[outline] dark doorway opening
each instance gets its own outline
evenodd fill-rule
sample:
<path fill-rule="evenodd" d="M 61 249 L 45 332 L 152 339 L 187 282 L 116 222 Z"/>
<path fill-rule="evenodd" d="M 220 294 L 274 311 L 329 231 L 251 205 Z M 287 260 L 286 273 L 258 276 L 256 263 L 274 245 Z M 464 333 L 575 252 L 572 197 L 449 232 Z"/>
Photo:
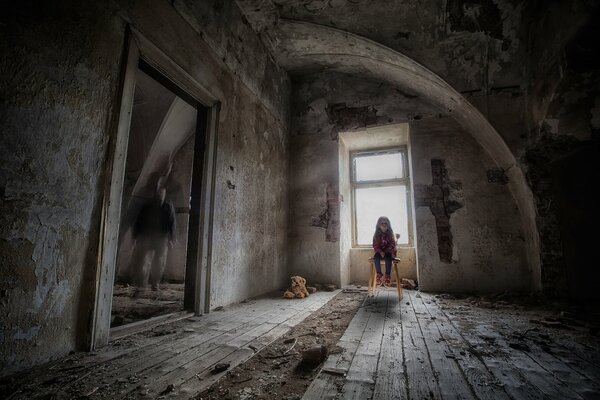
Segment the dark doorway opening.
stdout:
<path fill-rule="evenodd" d="M 125 166 L 118 246 L 111 312 L 111 328 L 122 326 L 187 310 L 193 312 L 196 287 L 196 263 L 199 223 L 199 204 L 208 110 L 191 96 L 141 59 L 137 71 Z"/>

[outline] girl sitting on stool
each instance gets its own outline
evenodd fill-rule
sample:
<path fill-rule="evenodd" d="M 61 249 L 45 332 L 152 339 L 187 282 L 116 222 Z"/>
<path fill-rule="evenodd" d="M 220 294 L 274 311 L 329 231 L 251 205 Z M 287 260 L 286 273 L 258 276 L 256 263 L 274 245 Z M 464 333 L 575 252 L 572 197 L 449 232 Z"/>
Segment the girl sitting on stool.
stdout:
<path fill-rule="evenodd" d="M 386 272 L 384 280 L 384 285 L 389 287 L 391 284 L 391 272 L 392 260 L 396 255 L 396 239 L 389 220 L 386 216 L 380 216 L 377 222 L 375 233 L 373 237 L 373 247 L 375 252 L 374 257 L 374 263 L 376 271 L 376 285 L 380 287 L 382 283 L 381 260 L 385 259 Z"/>

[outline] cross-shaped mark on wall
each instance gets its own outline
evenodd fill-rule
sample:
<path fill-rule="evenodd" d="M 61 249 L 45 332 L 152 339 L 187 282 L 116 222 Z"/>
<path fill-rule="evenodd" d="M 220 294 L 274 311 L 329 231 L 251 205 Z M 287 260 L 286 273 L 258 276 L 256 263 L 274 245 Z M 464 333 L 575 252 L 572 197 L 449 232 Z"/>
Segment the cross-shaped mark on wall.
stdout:
<path fill-rule="evenodd" d="M 445 161 L 440 159 L 431 159 L 432 185 L 415 185 L 415 199 L 416 207 L 429 207 L 432 213 L 435 218 L 438 241 L 438 249 L 441 262 L 451 263 L 453 255 L 453 246 L 452 235 L 450 227 L 450 217 L 452 213 L 461 208 L 464 204 L 452 199 L 453 194 L 462 190 L 461 182 L 450 180 L 445 164 Z"/>

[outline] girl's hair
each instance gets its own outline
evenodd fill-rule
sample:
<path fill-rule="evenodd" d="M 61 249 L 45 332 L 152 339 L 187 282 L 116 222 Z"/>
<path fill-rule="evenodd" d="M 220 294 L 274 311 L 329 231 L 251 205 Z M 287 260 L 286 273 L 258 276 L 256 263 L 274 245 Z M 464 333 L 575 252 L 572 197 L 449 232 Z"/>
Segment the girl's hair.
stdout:
<path fill-rule="evenodd" d="M 373 238 L 374 243 L 380 243 L 381 241 L 381 237 L 383 233 L 379 228 L 380 223 L 385 222 L 386 222 L 388 228 L 386 232 L 390 234 L 393 239 L 394 240 L 395 240 L 395 236 L 389 218 L 385 217 L 386 216 L 382 216 L 378 218 L 375 231 Z"/>

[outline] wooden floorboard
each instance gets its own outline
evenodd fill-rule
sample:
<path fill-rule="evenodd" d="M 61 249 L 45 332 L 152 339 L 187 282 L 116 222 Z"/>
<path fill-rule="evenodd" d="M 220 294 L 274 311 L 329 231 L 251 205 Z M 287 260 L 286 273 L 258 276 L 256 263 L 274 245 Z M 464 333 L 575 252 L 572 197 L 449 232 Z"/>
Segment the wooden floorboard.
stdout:
<path fill-rule="evenodd" d="M 544 349 L 538 344 L 537 340 L 531 340 L 525 332 L 527 330 L 526 326 L 521 325 L 512 320 L 510 325 L 501 318 L 486 310 L 481 312 L 486 321 L 490 321 L 495 330 L 501 333 L 503 337 L 508 337 L 513 341 L 512 344 L 516 343 L 524 346 L 520 349 L 513 349 L 512 354 L 516 354 L 519 352 L 529 358 L 545 372 L 545 378 L 553 381 L 552 385 L 556 384 L 561 388 L 554 394 L 569 396 L 572 398 L 591 398 L 600 393 L 600 385 L 592 379 L 587 376 L 584 369 L 580 367 L 576 367 L 573 362 L 569 361 L 569 355 L 562 351 L 563 357 L 557 357 L 556 353 L 561 350 L 560 346 L 544 343 Z M 587 370 L 592 374 L 596 372 L 593 368 Z M 562 390 L 563 386 L 566 390 Z"/>
<path fill-rule="evenodd" d="M 394 290 L 379 289 L 373 298 L 368 298 L 354 317 L 338 344 L 342 351 L 329 357 L 318 375 L 304 395 L 304 400 L 329 399 L 481 399 L 485 400 L 532 399 L 600 399 L 600 390 L 597 380 L 600 369 L 595 366 L 599 349 L 591 350 L 589 344 L 557 340 L 550 347 L 533 337 L 522 349 L 516 344 L 515 337 L 532 330 L 532 323 L 525 317 L 515 321 L 509 308 L 501 312 L 462 304 L 452 314 L 431 294 L 407 290 L 403 299 L 399 301 Z"/>
<path fill-rule="evenodd" d="M 534 310 L 481 307 L 459 300 L 447 300 L 443 297 L 406 289 L 400 301 L 394 288 L 382 288 L 364 301 L 304 395 L 302 399 L 382 399 L 463 399 L 502 400 L 517 399 L 600 399 L 600 353 L 598 339 L 586 334 L 585 329 L 566 328 L 562 331 L 539 326 L 541 319 L 549 315 Z M 258 299 L 203 316 L 194 317 L 155 328 L 152 333 L 138 334 L 114 341 L 96 353 L 79 353 L 49 364 L 42 380 L 31 374 L 31 385 L 41 385 L 58 379 L 61 383 L 55 398 L 64 398 L 76 386 L 79 393 L 95 393 L 112 399 L 157 398 L 189 399 L 195 397 L 228 372 L 212 374 L 211 369 L 218 363 L 228 363 L 231 369 L 247 360 L 319 309 L 337 293 L 319 292 L 303 300 L 288 300 L 273 298 Z M 15 399 L 29 398 L 24 389 Z"/>
<path fill-rule="evenodd" d="M 575 387 L 578 381 L 570 381 L 575 375 L 570 373 L 568 365 L 562 361 L 544 354 L 531 342 L 522 341 L 526 333 L 535 328 L 529 323 L 519 323 L 519 319 L 512 317 L 510 312 L 503 313 L 511 320 L 511 327 L 500 319 L 497 311 L 480 308 L 475 313 L 468 307 L 470 314 L 449 318 L 468 344 L 502 385 L 507 393 L 514 399 L 563 399 L 600 398 L 600 393 L 593 386 Z M 586 378 L 581 378 L 579 382 L 583 382 Z"/>
<path fill-rule="evenodd" d="M 383 335 L 385 317 L 387 312 L 390 290 L 382 291 L 375 297 L 368 298 L 360 312 L 368 312 L 370 315 L 362 336 L 347 373 L 346 381 L 342 389 L 343 398 L 357 400 L 367 399 L 372 397 L 374 388 Z"/>
<path fill-rule="evenodd" d="M 432 365 L 423 335 L 419 327 L 418 316 L 412 307 L 412 303 L 415 291 L 405 291 L 401 316 L 402 320 L 402 329 L 405 359 L 405 363 L 408 386 L 409 398 L 414 399 L 442 399 L 436 374 Z"/>
<path fill-rule="evenodd" d="M 464 376 L 475 393 L 476 398 L 484 400 L 506 400 L 511 399 L 504 390 L 502 385 L 488 369 L 484 362 L 477 356 L 475 351 L 461 335 L 461 334 L 441 310 L 435 301 L 422 301 L 422 304 L 428 309 L 430 316 L 434 318 L 435 324 L 446 344 L 450 356 L 456 361 Z"/>
<path fill-rule="evenodd" d="M 436 377 L 440 391 L 441 397 L 445 399 L 475 399 L 474 392 L 464 375 L 458 363 L 449 349 L 445 339 L 437 327 L 436 322 L 437 316 L 432 316 L 423 302 L 423 296 L 418 293 L 413 293 L 406 297 L 410 297 L 411 305 L 417 316 L 417 320 L 426 346 L 430 361 Z"/>
<path fill-rule="evenodd" d="M 173 362 L 179 366 L 167 373 L 163 370 L 148 376 L 148 388 L 150 393 L 159 393 L 171 384 L 175 386 L 176 392 L 181 392 L 183 397 L 192 392 L 198 393 L 208 387 L 215 379 L 198 379 L 206 374 L 215 364 L 228 362 L 231 369 L 253 355 L 255 351 L 259 351 L 271 342 L 286 333 L 292 325 L 287 325 L 282 329 L 277 328 L 289 321 L 295 325 L 327 302 L 332 296 L 318 294 L 295 304 L 283 301 L 284 307 L 272 306 L 273 310 L 262 315 L 250 323 L 244 323 L 238 330 L 219 336 L 215 342 L 216 346 L 208 351 L 197 351 L 189 355 L 185 360 L 179 359 Z M 305 315 L 301 320 L 296 319 L 297 315 Z M 218 378 L 225 373 L 220 373 L 212 378 Z M 254 349 L 247 347 L 252 344 Z M 277 331 L 277 335 L 272 334 Z"/>
<path fill-rule="evenodd" d="M 321 371 L 313 381 L 303 396 L 303 400 L 322 399 L 331 399 L 336 397 L 345 383 L 347 374 L 364 333 L 371 315 L 369 306 L 378 299 L 381 292 L 379 292 L 373 297 L 367 297 L 351 321 L 349 325 L 337 344 L 340 350 L 338 353 L 330 354 L 323 366 Z"/>
<path fill-rule="evenodd" d="M 396 294 L 390 294 L 388 301 L 388 308 L 384 322 L 382 343 L 375 384 L 373 395 L 373 399 L 386 399 L 395 400 L 408 398 L 407 383 L 404 362 L 401 311 L 401 304 Z"/>

